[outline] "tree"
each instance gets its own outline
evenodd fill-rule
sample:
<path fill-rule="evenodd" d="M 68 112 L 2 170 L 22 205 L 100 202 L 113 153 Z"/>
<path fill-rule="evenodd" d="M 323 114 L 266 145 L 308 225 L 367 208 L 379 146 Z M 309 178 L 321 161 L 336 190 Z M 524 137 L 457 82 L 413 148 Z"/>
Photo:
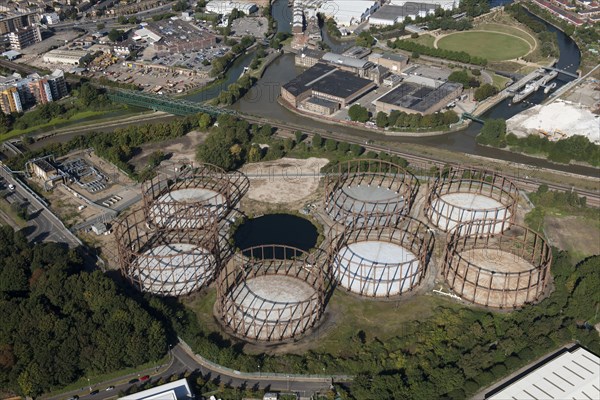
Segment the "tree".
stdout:
<path fill-rule="evenodd" d="M 311 141 L 312 146 L 317 149 L 321 148 L 321 147 L 323 144 L 323 140 L 321 136 L 317 133 L 315 133 Z"/>
<path fill-rule="evenodd" d="M 485 145 L 489 145 L 499 147 L 504 147 L 506 144 L 505 136 L 506 138 L 506 124 L 505 120 L 501 119 L 487 119 L 484 123 L 480 132 L 476 139 L 478 143 Z"/>
<path fill-rule="evenodd" d="M 375 38 L 367 31 L 361 31 L 356 40 L 356 45 L 359 46 L 370 48 L 371 47 L 375 44 Z"/>
<path fill-rule="evenodd" d="M 124 33 L 124 31 L 113 28 L 108 34 L 108 38 L 113 42 L 118 42 L 122 40 L 122 37 Z"/>
<path fill-rule="evenodd" d="M 475 90 L 474 96 L 476 101 L 481 101 L 486 99 L 496 94 L 497 94 L 498 91 L 496 87 L 490 84 L 486 83 L 481 86 Z"/>
<path fill-rule="evenodd" d="M 358 104 L 354 104 L 349 108 L 348 113 L 349 116 L 352 121 L 365 122 L 369 121 L 369 114 L 368 110 L 364 107 L 363 107 Z"/>
<path fill-rule="evenodd" d="M 378 127 L 383 128 L 387 126 L 388 124 L 388 116 L 385 112 L 381 111 L 379 112 L 378 113 L 376 119 L 376 123 Z"/>
<path fill-rule="evenodd" d="M 325 143 L 325 147 L 327 151 L 331 152 L 335 151 L 337 147 L 337 143 L 335 140 L 331 139 L 326 139 Z"/>
<path fill-rule="evenodd" d="M 305 136 L 304 135 L 301 131 L 298 130 L 294 132 L 295 136 L 296 143 L 301 143 L 303 140 Z"/>
<path fill-rule="evenodd" d="M 209 128 L 212 123 L 212 119 L 210 115 L 205 113 L 201 113 L 198 119 L 198 125 L 201 130 L 205 130 Z"/>

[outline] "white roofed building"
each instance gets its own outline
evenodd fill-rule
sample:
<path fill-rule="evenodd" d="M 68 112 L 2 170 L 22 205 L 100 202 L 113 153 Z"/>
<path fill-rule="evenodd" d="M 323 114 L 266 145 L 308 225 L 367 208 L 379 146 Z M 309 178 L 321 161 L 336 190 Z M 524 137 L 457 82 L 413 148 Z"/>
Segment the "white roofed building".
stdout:
<path fill-rule="evenodd" d="M 367 0 L 327 0 L 320 5 L 317 11 L 323 14 L 328 18 L 333 18 L 336 22 L 338 26 L 348 26 L 357 25 L 368 19 L 369 16 L 379 8 L 379 2 Z"/>
<path fill-rule="evenodd" d="M 431 3 L 424 3 L 406 2 L 402 5 L 385 5 L 369 17 L 369 25 L 389 26 L 401 23 L 407 18 L 414 20 L 418 17 L 425 17 L 428 15 L 434 14 L 438 5 Z"/>
<path fill-rule="evenodd" d="M 122 397 L 123 400 L 177 400 L 192 399 L 195 397 L 190 388 L 186 378 L 162 385 L 146 390 Z"/>
<path fill-rule="evenodd" d="M 517 400 L 534 399 L 600 399 L 600 357 L 581 347 L 568 349 L 564 349 L 551 356 L 549 361 L 545 360 L 538 364 L 533 371 L 517 375 L 515 379 L 502 383 L 494 389 L 485 394 L 485 399 L 495 400 L 513 399 Z"/>
<path fill-rule="evenodd" d="M 234 8 L 242 12 L 247 15 L 249 15 L 257 11 L 259 9 L 255 3 L 235 1 L 223 0 L 210 0 L 206 5 L 205 10 L 208 12 L 225 15 L 230 15 Z"/>
<path fill-rule="evenodd" d="M 443 8 L 445 10 L 451 10 L 459 6 L 461 0 L 419 0 L 419 3 L 424 4 L 428 4 Z M 402 6 L 406 4 L 412 2 L 409 0 L 390 0 L 388 4 L 393 5 Z"/>

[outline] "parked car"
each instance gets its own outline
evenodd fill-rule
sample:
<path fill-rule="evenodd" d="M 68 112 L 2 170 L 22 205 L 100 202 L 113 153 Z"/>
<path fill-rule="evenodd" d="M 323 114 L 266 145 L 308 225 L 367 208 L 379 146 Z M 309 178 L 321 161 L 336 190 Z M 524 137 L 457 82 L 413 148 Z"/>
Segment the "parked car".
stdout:
<path fill-rule="evenodd" d="M 95 390 L 91 392 L 90 393 L 91 396 L 98 394 L 96 393 L 99 393 L 99 390 Z"/>
<path fill-rule="evenodd" d="M 135 378 L 132 379 L 127 383 L 131 384 L 139 382 L 139 379 Z"/>
<path fill-rule="evenodd" d="M 140 379 L 141 383 L 142 382 L 146 381 L 150 379 L 149 375 L 144 375 L 146 376 L 142 376 Z"/>
<path fill-rule="evenodd" d="M 106 391 L 111 391 L 115 389 L 115 388 L 114 386 L 110 386 L 106 388 Z"/>

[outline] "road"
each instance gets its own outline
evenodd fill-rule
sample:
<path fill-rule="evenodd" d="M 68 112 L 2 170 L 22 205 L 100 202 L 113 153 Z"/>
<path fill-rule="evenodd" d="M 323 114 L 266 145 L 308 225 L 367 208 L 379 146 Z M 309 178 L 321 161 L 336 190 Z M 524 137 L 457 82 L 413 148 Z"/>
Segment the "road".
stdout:
<path fill-rule="evenodd" d="M 89 31 L 96 31 L 99 23 L 105 24 L 105 29 L 111 24 L 117 22 L 119 16 L 114 17 L 96 18 L 92 20 L 86 20 L 62 22 L 49 26 L 51 28 L 57 31 L 66 30 L 77 28 L 85 29 Z M 134 14 L 126 15 L 127 18 L 134 16 L 136 16 L 141 19 L 164 13 L 170 11 L 174 2 L 170 2 L 161 6 L 147 10 L 141 11 Z"/>
<path fill-rule="evenodd" d="M 302 394 L 311 394 L 317 391 L 329 389 L 330 381 L 326 379 L 307 378 L 291 375 L 285 375 L 277 377 L 269 376 L 265 374 L 265 378 L 255 378 L 256 374 L 229 374 L 218 368 L 209 366 L 191 354 L 181 342 L 171 349 L 171 358 L 168 364 L 126 375 L 57 395 L 40 397 L 47 400 L 59 400 L 68 399 L 76 395 L 81 399 L 103 400 L 116 398 L 119 391 L 124 391 L 138 382 L 128 383 L 132 380 L 145 375 L 150 375 L 150 379 L 154 381 L 188 372 L 198 371 L 205 376 L 210 374 L 211 379 L 236 387 L 244 386 L 279 391 L 290 391 Z M 90 391 L 100 390 L 96 395 L 90 395 Z M 106 391 L 109 386 L 114 386 L 114 390 Z"/>
<path fill-rule="evenodd" d="M 4 168 L 0 168 L 0 180 L 6 188 L 10 184 L 14 185 L 15 189 L 8 192 L 6 199 L 10 203 L 27 204 L 27 210 L 30 217 L 27 226 L 24 230 L 29 240 L 36 243 L 43 242 L 50 242 L 65 243 L 70 247 L 74 248 L 82 244 L 79 239 L 68 230 L 57 217 L 52 214 L 39 200 L 29 192 L 8 172 Z"/>

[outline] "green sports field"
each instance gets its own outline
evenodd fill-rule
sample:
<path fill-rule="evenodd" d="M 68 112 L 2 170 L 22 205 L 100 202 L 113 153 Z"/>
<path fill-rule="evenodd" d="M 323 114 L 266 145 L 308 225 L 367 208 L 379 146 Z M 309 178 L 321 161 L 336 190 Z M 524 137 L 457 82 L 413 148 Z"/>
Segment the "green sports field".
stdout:
<path fill-rule="evenodd" d="M 481 57 L 491 61 L 497 61 L 508 60 L 520 57 L 526 54 L 530 51 L 530 44 L 521 38 L 507 34 L 496 32 L 470 31 L 454 33 L 440 39 L 437 43 L 438 48 L 455 51 L 464 51 L 473 56 Z"/>

